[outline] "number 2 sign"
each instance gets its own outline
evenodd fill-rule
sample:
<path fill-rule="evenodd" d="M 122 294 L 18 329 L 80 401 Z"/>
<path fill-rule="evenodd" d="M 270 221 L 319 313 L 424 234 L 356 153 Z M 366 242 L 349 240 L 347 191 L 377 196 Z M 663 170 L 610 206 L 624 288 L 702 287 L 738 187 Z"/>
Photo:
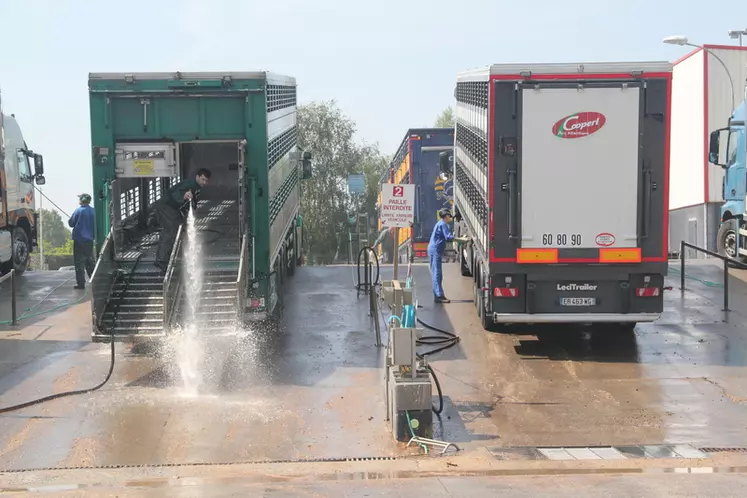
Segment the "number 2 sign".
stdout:
<path fill-rule="evenodd" d="M 382 184 L 381 197 L 381 221 L 384 228 L 398 227 L 405 228 L 411 226 L 414 220 L 414 214 L 415 192 L 414 185 L 410 184 L 395 185 L 393 184 Z"/>

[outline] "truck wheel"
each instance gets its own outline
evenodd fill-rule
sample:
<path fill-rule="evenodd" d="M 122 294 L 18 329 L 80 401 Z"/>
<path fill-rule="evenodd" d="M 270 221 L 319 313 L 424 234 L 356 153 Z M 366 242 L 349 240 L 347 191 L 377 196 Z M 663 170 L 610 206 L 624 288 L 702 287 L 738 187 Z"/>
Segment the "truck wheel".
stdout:
<path fill-rule="evenodd" d="M 2 268 L 4 272 L 8 272 L 11 268 L 15 269 L 16 275 L 21 275 L 27 270 L 30 257 L 30 246 L 28 236 L 25 230 L 20 227 L 13 228 L 12 237 L 12 260 L 4 264 Z"/>
<path fill-rule="evenodd" d="M 464 255 L 464 248 L 459 248 L 459 256 L 461 275 L 467 277 L 472 276 L 471 271 L 467 259 Z"/>
<path fill-rule="evenodd" d="M 490 315 L 485 308 L 485 304 L 483 298 L 483 293 L 479 290 L 476 292 L 478 297 L 477 299 L 478 312 L 483 329 L 487 331 L 495 331 L 496 327 Z"/>
<path fill-rule="evenodd" d="M 292 246 L 293 256 L 287 260 L 287 276 L 293 276 L 295 272 L 296 263 L 297 259 L 296 257 L 297 251 L 296 236 L 295 238 L 295 234 L 292 239 Z"/>
<path fill-rule="evenodd" d="M 493 323 L 492 318 L 485 308 L 484 298 L 484 294 L 481 289 L 482 287 L 481 282 L 477 279 L 475 279 L 474 292 L 475 302 L 482 327 L 487 331 L 492 331 L 496 330 L 495 324 Z"/>
<path fill-rule="evenodd" d="M 747 258 L 743 256 L 737 256 L 736 249 L 737 225 L 737 220 L 732 218 L 721 224 L 717 237 L 717 249 L 718 253 L 729 258 L 736 259 L 741 262 L 747 262 Z"/>

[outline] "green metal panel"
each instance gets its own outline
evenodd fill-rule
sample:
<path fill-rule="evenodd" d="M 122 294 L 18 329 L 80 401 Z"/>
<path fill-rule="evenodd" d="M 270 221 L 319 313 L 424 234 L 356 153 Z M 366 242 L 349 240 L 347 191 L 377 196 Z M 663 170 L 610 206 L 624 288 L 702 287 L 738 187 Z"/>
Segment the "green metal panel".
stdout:
<path fill-rule="evenodd" d="M 192 86 L 177 85 L 177 89 L 171 89 L 175 82 L 165 79 L 138 80 L 128 84 L 123 78 L 114 80 L 89 79 L 90 109 L 93 164 L 93 189 L 101 198 L 96 214 L 97 246 L 99 250 L 111 226 L 107 207 L 109 200 L 108 182 L 115 178 L 115 162 L 114 147 L 117 142 L 148 141 L 235 140 L 245 138 L 247 142 L 247 175 L 254 178 L 257 192 L 267 193 L 267 159 L 265 81 L 260 79 L 233 80 L 230 87 L 208 84 Z M 261 254 L 266 253 L 268 227 L 264 227 L 267 220 L 267 197 L 260 195 L 255 200 L 257 231 L 257 271 L 261 268 L 262 259 Z M 105 155 L 98 154 L 99 148 L 105 148 Z"/>
<path fill-rule="evenodd" d="M 270 275 L 270 240 L 270 204 L 268 170 L 268 107 L 267 80 L 264 73 L 234 73 L 229 82 L 219 75 L 202 74 L 184 74 L 181 80 L 172 75 L 135 75 L 131 79 L 121 75 L 91 76 L 89 84 L 93 169 L 93 191 L 104 199 L 96 204 L 96 243 L 99 250 L 111 226 L 107 206 L 110 201 L 108 183 L 115 178 L 115 143 L 138 141 L 179 142 L 198 140 L 247 140 L 245 155 L 247 194 L 244 205 L 252 210 L 249 220 L 251 233 L 255 235 L 255 272 L 258 277 Z M 273 203 L 273 214 L 277 215 L 292 188 L 297 188 L 298 171 L 293 169 Z M 269 282 L 263 278 L 260 282 L 260 294 L 267 295 Z M 275 76 L 272 84 L 295 86 L 295 82 L 279 82 Z M 234 74 L 245 74 L 245 79 L 237 78 Z M 293 106 L 295 102 L 295 88 L 293 94 Z"/>

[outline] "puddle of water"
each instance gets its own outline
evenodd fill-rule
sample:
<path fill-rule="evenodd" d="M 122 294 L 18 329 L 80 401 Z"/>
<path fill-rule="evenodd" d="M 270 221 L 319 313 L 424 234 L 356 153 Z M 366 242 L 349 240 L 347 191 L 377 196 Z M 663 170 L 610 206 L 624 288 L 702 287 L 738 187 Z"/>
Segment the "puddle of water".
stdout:
<path fill-rule="evenodd" d="M 405 471 L 379 472 L 359 472 L 316 474 L 307 477 L 309 482 L 318 481 L 351 481 L 409 479 L 443 477 L 481 477 L 554 476 L 589 475 L 614 474 L 641 475 L 680 473 L 685 474 L 728 474 L 747 473 L 747 466 L 722 466 L 720 467 L 677 467 L 655 468 L 620 468 L 610 469 L 590 468 L 568 469 L 498 469 L 479 471 Z M 303 476 L 260 475 L 254 476 L 247 475 L 217 478 L 179 477 L 126 480 L 119 484 L 92 483 L 88 484 L 56 485 L 32 487 L 14 487 L 0 488 L 0 493 L 34 492 L 41 493 L 57 493 L 65 491 L 108 487 L 155 488 L 205 486 L 209 485 L 213 487 L 222 483 L 247 483 L 268 482 L 273 483 L 303 480 Z"/>

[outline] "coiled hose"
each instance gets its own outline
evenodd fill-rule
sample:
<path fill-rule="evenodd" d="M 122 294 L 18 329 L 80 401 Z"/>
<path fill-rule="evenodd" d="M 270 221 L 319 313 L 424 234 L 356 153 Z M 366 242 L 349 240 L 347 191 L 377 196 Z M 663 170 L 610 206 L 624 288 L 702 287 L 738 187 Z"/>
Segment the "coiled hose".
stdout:
<path fill-rule="evenodd" d="M 416 322 L 431 330 L 444 335 L 430 335 L 424 336 L 416 340 L 416 346 L 439 346 L 431 350 L 421 353 L 416 353 L 417 358 L 422 360 L 429 356 L 443 351 L 454 346 L 460 342 L 460 338 L 456 334 L 431 325 L 416 317 L 415 309 L 415 305 L 405 305 L 402 312 L 402 316 L 400 320 L 402 327 L 409 328 L 415 327 Z M 444 407 L 443 394 L 440 382 L 434 370 L 430 365 L 425 365 L 433 379 L 437 389 L 439 401 L 438 408 L 432 406 L 433 412 L 437 414 L 442 413 Z M 406 287 L 411 287 L 412 280 L 409 276 L 406 282 Z"/>
<path fill-rule="evenodd" d="M 367 292 L 371 290 L 375 286 L 379 284 L 380 274 L 380 267 L 376 251 L 371 246 L 365 246 L 359 251 L 357 261 L 357 281 L 356 288 L 358 292 L 362 291 Z M 361 260 L 365 251 L 369 251 L 372 256 L 376 264 L 376 278 L 369 282 L 367 287 L 365 283 L 361 283 Z M 363 270 L 368 272 L 368 267 Z"/>

